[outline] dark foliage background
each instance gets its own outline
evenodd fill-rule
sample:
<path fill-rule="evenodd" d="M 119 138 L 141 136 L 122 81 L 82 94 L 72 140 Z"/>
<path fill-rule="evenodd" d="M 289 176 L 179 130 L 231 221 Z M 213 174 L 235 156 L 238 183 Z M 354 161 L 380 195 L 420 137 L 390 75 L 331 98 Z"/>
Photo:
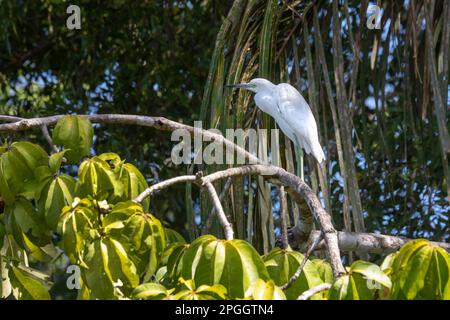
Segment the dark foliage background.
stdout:
<path fill-rule="evenodd" d="M 258 112 L 253 112 L 251 99 L 244 92 L 235 95 L 222 85 L 263 75 L 276 82 L 288 80 L 300 89 L 314 110 L 328 158 L 328 187 L 332 212 L 338 229 L 354 230 L 355 218 L 349 218 L 351 209 L 364 218 L 366 230 L 410 237 L 425 237 L 443 241 L 449 240 L 448 161 L 437 119 L 442 116 L 448 132 L 448 81 L 449 5 L 444 1 L 382 1 L 383 17 L 380 30 L 368 30 L 364 25 L 368 1 L 337 1 L 340 24 L 333 25 L 333 1 L 76 1 L 82 9 L 82 30 L 67 30 L 66 23 L 68 2 L 44 0 L 40 1 L 2 1 L 0 7 L 0 113 L 25 117 L 72 113 L 123 113 L 162 116 L 189 124 L 200 117 L 213 127 L 273 127 L 273 123 Z M 112 151 L 139 167 L 150 183 L 187 172 L 186 166 L 174 167 L 169 161 L 172 144 L 167 133 L 136 127 L 103 126 L 96 128 L 94 153 Z M 178 186 L 153 199 L 151 207 L 155 214 L 186 236 L 196 235 L 194 219 L 186 219 L 190 208 L 208 213 L 208 203 L 202 202 L 197 191 L 192 189 L 192 198 L 186 196 L 184 186 Z M 237 220 L 247 215 L 251 197 L 254 225 L 257 230 L 278 225 L 276 192 L 259 183 L 249 189 L 247 180 L 242 188 L 234 188 L 230 196 L 241 201 L 225 208 Z M 273 241 L 256 233 L 245 237 L 263 252 Z M 430 51 L 434 54 L 439 81 L 438 91 L 431 77 Z M 436 92 L 441 92 L 445 107 L 436 118 Z M 427 11 L 433 39 L 432 49 L 427 43 L 426 21 Z M 344 142 L 352 142 L 340 151 L 336 142 L 336 134 L 340 134 Z M 281 165 L 293 168 L 293 163 L 283 155 Z M 337 105 L 337 119 L 332 118 L 331 101 Z M 32 140 L 41 140 L 39 132 L 25 135 Z M 21 139 L 22 135 L 6 136 L 2 134 L 1 139 Z M 338 160 L 339 152 L 343 155 L 346 165 L 341 167 Z M 239 236 L 248 226 L 248 221 L 240 226 Z M 343 174 L 343 169 L 350 169 L 354 161 L 354 171 Z M 322 53 L 317 38 L 320 33 L 323 44 Z M 266 203 L 259 198 L 263 195 L 272 200 Z M 359 210 L 355 201 L 359 196 L 362 206 Z M 331 97 L 327 91 L 327 77 L 330 82 Z M 352 187 L 352 181 L 358 181 L 358 191 Z M 339 43 L 342 53 L 336 54 Z M 325 71 L 322 58 L 328 67 Z"/>
<path fill-rule="evenodd" d="M 218 28 L 231 3 L 227 1 L 80 1 L 71 3 L 81 6 L 82 30 L 68 30 L 66 24 L 68 3 L 64 1 L 4 1 L 0 6 L 0 113 L 28 117 L 70 113 L 122 113 L 161 116 L 189 124 L 198 118 L 203 90 Z M 164 165 L 171 152 L 170 134 L 136 127 L 103 126 L 95 131 L 95 153 L 110 151 L 118 153 L 124 159 L 137 165 L 150 182 L 174 176 L 181 170 Z M 164 198 L 157 198 L 152 205 L 158 215 L 171 222 L 177 230 L 184 230 L 184 186 L 166 191 Z M 19 139 L 19 136 L 7 137 L 2 134 L 1 138 Z M 30 139 L 41 139 L 38 133 Z"/>

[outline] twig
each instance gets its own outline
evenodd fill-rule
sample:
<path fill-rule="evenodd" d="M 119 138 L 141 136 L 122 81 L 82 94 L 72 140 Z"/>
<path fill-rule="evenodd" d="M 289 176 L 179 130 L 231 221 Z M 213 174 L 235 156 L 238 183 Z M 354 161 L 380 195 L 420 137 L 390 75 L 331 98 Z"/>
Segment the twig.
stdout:
<path fill-rule="evenodd" d="M 233 239 L 233 230 L 230 223 L 228 221 L 222 207 L 220 200 L 214 187 L 211 182 L 202 180 L 204 179 L 201 172 L 199 172 L 195 175 L 187 175 L 183 176 L 175 177 L 153 185 L 149 187 L 136 197 L 132 200 L 138 203 L 142 202 L 145 198 L 149 196 L 155 192 L 169 187 L 176 184 L 183 183 L 194 183 L 207 189 L 209 194 L 211 197 L 214 207 L 214 208 L 218 215 L 220 223 L 224 229 L 226 238 L 228 240 Z"/>
<path fill-rule="evenodd" d="M 195 175 L 187 175 L 185 176 L 180 176 L 169 179 L 153 185 L 149 187 L 140 194 L 135 198 L 134 197 L 133 201 L 138 203 L 142 202 L 145 198 L 149 196 L 155 192 L 169 187 L 175 184 L 189 182 L 193 182 L 197 179 Z"/>
<path fill-rule="evenodd" d="M 225 238 L 228 240 L 232 240 L 234 236 L 233 228 L 227 219 L 219 198 L 215 189 L 211 182 L 206 182 L 204 185 L 206 188 L 212 200 L 212 202 L 215 208 L 219 221 L 223 228 L 225 232 Z"/>
<path fill-rule="evenodd" d="M 303 292 L 297 299 L 298 300 L 306 300 L 310 298 L 314 295 L 322 291 L 327 290 L 331 288 L 331 284 L 327 283 L 324 283 L 309 289 L 308 290 Z"/>
<path fill-rule="evenodd" d="M 303 269 L 311 254 L 315 249 L 323 237 L 323 233 L 320 233 L 320 236 L 314 239 L 309 247 L 307 251 L 304 255 L 303 259 L 296 271 L 288 281 L 286 284 L 281 287 L 284 290 L 288 289 L 300 276 Z"/>
<path fill-rule="evenodd" d="M 202 229 L 201 234 L 203 235 L 208 233 L 212 225 L 213 219 L 215 216 L 216 211 L 215 210 L 215 206 L 213 206 Z M 232 184 L 232 179 L 230 176 L 227 180 L 221 193 L 219 196 L 219 200 L 222 201 L 225 196 L 228 192 Z"/>
<path fill-rule="evenodd" d="M 22 120 L 23 120 L 23 118 L 14 116 L 4 115 L 0 115 L 0 121 L 11 122 L 16 122 Z"/>
<path fill-rule="evenodd" d="M 48 129 L 46 125 L 42 125 L 41 127 L 41 131 L 46 141 L 47 141 L 51 148 L 54 153 L 58 152 L 59 151 L 55 144 L 54 144 L 52 139 L 49 133 Z"/>
<path fill-rule="evenodd" d="M 51 148 L 54 153 L 55 151 L 55 153 L 59 151 L 56 146 L 55 146 L 49 133 L 48 129 L 46 125 L 41 125 L 41 131 L 46 141 L 47 141 Z M 25 119 L 20 117 L 14 116 L 4 115 L 0 115 L 0 121 L 11 122 L 18 122 Z"/>

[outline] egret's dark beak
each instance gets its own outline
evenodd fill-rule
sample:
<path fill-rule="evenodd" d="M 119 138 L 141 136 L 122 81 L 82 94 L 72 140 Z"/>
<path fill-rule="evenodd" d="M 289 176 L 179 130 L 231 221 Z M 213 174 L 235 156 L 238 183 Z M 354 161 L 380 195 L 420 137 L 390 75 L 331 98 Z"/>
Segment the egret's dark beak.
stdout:
<path fill-rule="evenodd" d="M 240 84 L 236 84 L 226 85 L 226 87 L 237 88 L 248 89 L 252 88 L 252 85 L 248 83 L 242 83 Z"/>

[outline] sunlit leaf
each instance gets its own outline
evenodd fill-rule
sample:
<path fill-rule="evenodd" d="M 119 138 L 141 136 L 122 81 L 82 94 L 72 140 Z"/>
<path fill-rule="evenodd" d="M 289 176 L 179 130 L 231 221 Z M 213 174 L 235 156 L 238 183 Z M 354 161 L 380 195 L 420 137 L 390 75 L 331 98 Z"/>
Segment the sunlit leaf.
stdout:
<path fill-rule="evenodd" d="M 279 248 L 275 248 L 268 254 L 263 257 L 270 276 L 274 281 L 277 286 L 281 286 L 287 283 L 294 273 L 295 273 L 303 259 L 303 255 L 301 253 L 291 250 L 284 250 Z M 321 277 L 316 264 L 308 260 L 305 265 L 300 276 L 285 292 L 287 299 L 295 299 L 303 292 L 320 284 L 324 283 Z M 320 293 L 315 295 L 314 295 L 312 299 L 320 299 L 324 294 Z"/>
<path fill-rule="evenodd" d="M 286 300 L 286 297 L 282 289 L 276 285 L 273 280 L 266 281 L 259 279 L 254 282 L 252 286 L 247 290 L 246 294 L 245 294 L 247 298 L 251 298 L 254 300 Z"/>
<path fill-rule="evenodd" d="M 23 300 L 50 300 L 50 295 L 48 291 L 45 287 L 42 282 L 39 281 L 32 277 L 24 271 L 12 265 L 9 271 L 9 277 L 11 281 L 12 286 L 18 290 L 18 299 Z"/>
<path fill-rule="evenodd" d="M 113 239 L 109 238 L 99 239 L 94 241 L 88 248 L 87 253 L 85 257 L 86 267 L 83 272 L 87 287 L 89 288 L 93 296 L 100 299 L 110 299 L 122 295 L 128 295 L 139 284 L 139 278 L 136 272 L 136 268 L 124 249 L 121 243 Z"/>
<path fill-rule="evenodd" d="M 172 293 L 174 289 L 169 290 L 167 289 L 163 286 L 159 284 L 155 283 L 145 283 L 135 288 L 131 295 L 132 299 L 138 299 L 159 300 L 166 299 L 170 298 L 170 294 Z"/>
<path fill-rule="evenodd" d="M 105 153 L 98 156 L 98 158 L 108 163 L 113 172 L 118 176 L 123 185 L 123 193 L 121 197 L 114 200 L 116 201 L 123 201 L 132 200 L 145 190 L 148 186 L 147 182 L 142 174 L 135 166 L 120 159 L 119 155 L 112 153 Z M 146 212 L 149 207 L 149 199 L 147 196 L 141 203 L 141 204 Z"/>
<path fill-rule="evenodd" d="M 383 290 L 388 290 L 391 286 L 391 282 L 388 276 L 383 272 L 379 266 L 365 261 L 355 261 L 348 270 L 348 274 L 343 275 L 334 282 L 328 293 L 329 299 L 336 300 L 370 300 L 375 299 L 378 291 Z"/>
<path fill-rule="evenodd" d="M 131 201 L 128 201 L 114 206 L 111 212 L 104 218 L 103 222 L 105 226 L 110 226 L 114 224 L 118 226 L 117 222 L 121 222 L 120 228 L 116 228 L 116 230 L 110 230 L 111 237 L 120 241 L 129 253 L 131 258 L 136 266 L 138 274 L 143 275 L 146 282 L 156 271 L 159 265 L 166 244 L 164 228 L 162 226 L 161 222 L 150 214 L 144 212 L 142 206 Z"/>
<path fill-rule="evenodd" d="M 66 159 L 64 157 L 65 153 L 69 151 L 69 149 L 65 149 L 65 150 L 50 155 L 49 160 L 49 167 L 51 171 L 51 172 L 56 173 L 58 172 L 64 159 Z"/>
<path fill-rule="evenodd" d="M 48 155 L 40 146 L 24 141 L 12 143 L 8 149 L 9 150 L 0 155 L 0 196 L 4 199 L 5 203 L 10 204 L 14 201 L 14 197 L 21 193 L 28 198 L 32 198 L 35 194 L 33 189 L 36 184 L 35 177 L 35 170 L 41 166 L 47 166 L 48 160 Z"/>
<path fill-rule="evenodd" d="M 392 288 L 390 298 L 395 299 L 450 299 L 450 254 L 440 247 L 430 244 L 428 240 L 419 239 L 406 243 L 391 259 L 389 272 L 392 282 Z"/>
<path fill-rule="evenodd" d="M 58 233 L 61 234 L 62 238 L 60 245 L 63 249 L 73 264 L 77 264 L 80 260 L 85 248 L 85 244 L 92 240 L 92 235 L 91 231 L 99 227 L 98 213 L 94 210 L 92 202 L 87 199 L 83 199 L 75 198 L 72 204 L 63 208 L 58 225 Z"/>
<path fill-rule="evenodd" d="M 45 220 L 47 224 L 51 229 L 56 230 L 62 209 L 66 206 L 72 204 L 75 187 L 75 179 L 67 175 L 63 174 L 58 176 L 53 177 L 45 183 L 43 183 L 42 190 L 39 197 L 38 204 L 39 211 L 45 216 Z"/>
<path fill-rule="evenodd" d="M 56 145 L 63 146 L 65 149 L 69 149 L 65 155 L 69 164 L 77 163 L 81 158 L 90 154 L 90 149 L 93 142 L 93 130 L 92 125 L 88 118 L 79 116 L 67 115 L 59 119 L 53 131 L 53 141 Z"/>
<path fill-rule="evenodd" d="M 258 279 L 269 280 L 269 276 L 262 260 L 254 248 L 242 240 L 219 240 L 210 235 L 205 235 L 193 241 L 189 247 L 184 250 L 182 258 L 178 262 L 182 264 L 181 271 L 182 278 L 193 280 L 194 286 L 221 284 L 226 288 L 229 296 L 233 298 L 243 298 L 245 293 L 252 284 Z M 176 251 L 178 255 L 181 253 Z"/>
<path fill-rule="evenodd" d="M 78 174 L 79 178 L 76 188 L 76 192 L 81 196 L 91 196 L 98 200 L 100 200 L 119 198 L 123 195 L 124 187 L 117 173 L 114 172 L 106 162 L 98 157 L 93 157 L 82 162 L 79 168 Z"/>
<path fill-rule="evenodd" d="M 180 286 L 177 290 L 173 297 L 176 300 L 221 300 L 226 299 L 227 290 L 224 286 L 220 284 L 211 285 L 202 285 L 197 288 L 192 280 L 185 280 L 182 278 L 180 278 Z"/>
<path fill-rule="evenodd" d="M 88 247 L 84 260 L 86 263 L 86 268 L 82 271 L 83 278 L 93 297 L 99 299 L 111 299 L 115 298 L 114 283 L 108 263 L 109 262 L 108 249 L 107 245 L 100 238 L 91 243 Z"/>

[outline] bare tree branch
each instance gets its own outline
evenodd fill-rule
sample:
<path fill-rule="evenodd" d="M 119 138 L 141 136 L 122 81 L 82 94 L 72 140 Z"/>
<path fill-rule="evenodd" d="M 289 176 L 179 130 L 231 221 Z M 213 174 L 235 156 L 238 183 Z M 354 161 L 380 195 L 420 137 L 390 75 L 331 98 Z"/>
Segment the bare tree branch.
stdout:
<path fill-rule="evenodd" d="M 400 249 L 405 244 L 410 241 L 415 240 L 413 239 L 372 233 L 363 233 L 340 231 L 338 234 L 338 243 L 340 250 L 345 252 L 352 251 L 365 252 L 379 254 L 386 254 L 394 252 Z M 450 253 L 450 243 L 430 241 L 430 244 L 441 247 Z M 316 230 L 311 233 L 312 239 L 316 239 L 319 237 L 321 232 Z M 321 241 L 316 248 L 321 250 L 326 249 L 324 241 Z M 293 233 L 294 243 L 290 242 L 294 248 L 298 248 L 297 244 L 295 240 L 296 235 Z"/>
<path fill-rule="evenodd" d="M 322 291 L 327 290 L 331 288 L 331 284 L 325 283 L 324 283 L 309 289 L 301 294 L 297 299 L 298 300 L 307 300 L 313 296 L 314 295 Z"/>
<path fill-rule="evenodd" d="M 51 148 L 54 153 L 58 152 L 58 149 L 53 142 L 53 141 L 49 133 L 48 129 L 46 125 L 42 125 L 41 127 L 41 131 L 46 141 L 47 141 Z"/>
<path fill-rule="evenodd" d="M 45 139 L 48 143 L 50 146 L 52 150 L 52 152 L 57 152 L 59 151 L 56 146 L 55 146 L 49 133 L 48 129 L 46 125 L 42 125 L 41 127 L 41 131 Z M 9 122 L 17 122 L 23 120 L 25 119 L 20 117 L 14 116 L 4 115 L 0 115 L 0 121 Z"/>
<path fill-rule="evenodd" d="M 307 251 L 304 255 L 303 259 L 296 271 L 286 284 L 281 287 L 284 290 L 288 289 L 300 276 L 303 269 L 311 254 L 315 249 L 323 237 L 323 233 L 321 231 L 319 237 L 311 238 L 314 240 L 310 242 L 310 245 Z"/>
<path fill-rule="evenodd" d="M 97 114 L 93 115 L 79 115 L 88 118 L 92 123 L 111 124 L 138 125 L 152 127 L 159 130 L 166 131 L 173 131 L 179 129 L 184 129 L 192 134 L 195 132 L 202 135 L 210 141 L 214 141 L 223 143 L 227 149 L 234 150 L 242 155 L 251 163 L 255 163 L 262 164 L 263 162 L 243 148 L 226 139 L 221 135 L 209 131 L 175 122 L 162 117 L 155 117 L 134 115 L 114 114 Z M 23 131 L 39 127 L 43 125 L 52 126 L 64 115 L 57 115 L 53 116 L 28 119 L 24 119 L 12 123 L 0 124 L 0 132 L 14 132 Z"/>
<path fill-rule="evenodd" d="M 9 122 L 16 122 L 22 120 L 23 120 L 23 118 L 14 116 L 4 115 L 0 115 L 0 121 Z"/>
<path fill-rule="evenodd" d="M 217 209 L 213 206 L 202 229 L 201 234 L 203 235 L 208 233 L 211 227 L 216 212 L 215 209 Z M 219 200 L 222 201 L 225 196 L 228 192 L 232 184 L 232 179 L 233 178 L 229 177 L 226 182 L 223 189 L 220 194 L 219 196 Z"/>
<path fill-rule="evenodd" d="M 228 240 L 232 240 L 234 236 L 233 228 L 226 217 L 225 213 L 221 204 L 220 200 L 214 187 L 211 182 L 205 182 L 204 186 L 205 186 L 212 200 L 212 202 L 215 208 L 219 221 L 225 232 L 225 238 Z"/>
<path fill-rule="evenodd" d="M 135 198 L 133 200 L 134 202 L 138 202 L 138 203 L 142 202 L 145 198 L 151 195 L 155 192 L 169 187 L 175 184 L 182 183 L 190 182 L 194 182 L 196 180 L 196 176 L 194 175 L 186 175 L 184 176 L 180 176 L 169 179 L 153 185 L 149 187 L 140 194 Z"/>

